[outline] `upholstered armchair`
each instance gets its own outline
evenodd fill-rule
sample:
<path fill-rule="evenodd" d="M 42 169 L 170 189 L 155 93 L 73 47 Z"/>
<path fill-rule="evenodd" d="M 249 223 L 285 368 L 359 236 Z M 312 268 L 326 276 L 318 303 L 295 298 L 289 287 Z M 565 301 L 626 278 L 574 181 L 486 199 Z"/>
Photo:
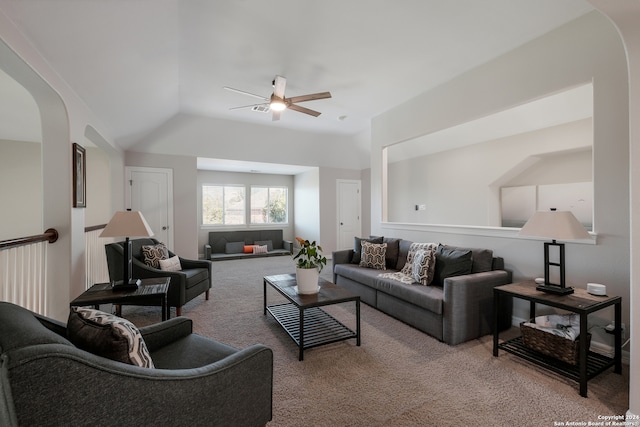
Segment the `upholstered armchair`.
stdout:
<path fill-rule="evenodd" d="M 150 238 L 132 239 L 132 273 L 134 279 L 165 277 L 170 277 L 170 283 L 168 295 L 168 305 L 176 308 L 176 316 L 182 315 L 182 306 L 189 301 L 203 293 L 208 301 L 212 284 L 211 271 L 211 261 L 205 260 L 192 260 L 179 257 L 181 270 L 177 271 L 166 271 L 159 268 L 155 268 L 145 263 L 142 252 L 142 246 L 153 246 L 159 244 L 158 240 Z M 122 280 L 124 264 L 124 241 L 105 245 L 110 281 Z M 167 251 L 170 258 L 176 256 L 173 252 Z"/>
<path fill-rule="evenodd" d="M 112 360 L 81 349 L 72 343 L 72 326 L 36 314 L 20 306 L 0 301 L 0 425 L 8 427 L 27 426 L 61 426 L 65 425 L 88 426 L 150 426 L 161 425 L 184 426 L 220 426 L 253 427 L 265 425 L 272 417 L 273 357 L 272 350 L 260 343 L 240 350 L 192 332 L 191 319 L 180 317 L 139 329 L 155 366 L 148 368 Z"/>

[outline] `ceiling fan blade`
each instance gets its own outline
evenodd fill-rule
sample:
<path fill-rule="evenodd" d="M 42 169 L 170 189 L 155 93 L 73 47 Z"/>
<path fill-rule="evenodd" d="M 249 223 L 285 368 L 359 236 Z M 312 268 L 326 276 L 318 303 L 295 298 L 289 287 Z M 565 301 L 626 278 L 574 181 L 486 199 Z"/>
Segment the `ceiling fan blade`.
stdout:
<path fill-rule="evenodd" d="M 293 104 L 289 104 L 287 108 L 296 111 L 310 115 L 314 116 L 315 117 L 319 116 L 321 113 L 310 109 Z"/>
<path fill-rule="evenodd" d="M 252 93 L 237 89 L 225 86 L 224 89 L 234 92 L 250 96 L 255 97 L 261 99 L 265 101 L 269 101 L 269 98 L 263 97 L 265 96 L 257 95 Z"/>
<path fill-rule="evenodd" d="M 292 103 L 296 103 L 314 100 L 321 99 L 331 98 L 331 93 L 329 92 L 322 92 L 320 93 L 310 94 L 306 95 L 291 97 L 292 98 L 288 98 L 285 100 Z"/>
<path fill-rule="evenodd" d="M 267 103 L 257 103 L 259 104 L 254 104 L 242 106 L 234 107 L 233 107 L 228 110 L 234 110 L 248 108 L 265 105 L 267 105 Z"/>
<path fill-rule="evenodd" d="M 274 80 L 274 95 L 280 98 L 284 98 L 285 89 L 286 83 L 286 78 L 282 77 L 283 76 L 276 75 L 275 79 Z"/>
<path fill-rule="evenodd" d="M 278 121 L 280 119 L 281 111 L 272 110 L 272 121 Z"/>

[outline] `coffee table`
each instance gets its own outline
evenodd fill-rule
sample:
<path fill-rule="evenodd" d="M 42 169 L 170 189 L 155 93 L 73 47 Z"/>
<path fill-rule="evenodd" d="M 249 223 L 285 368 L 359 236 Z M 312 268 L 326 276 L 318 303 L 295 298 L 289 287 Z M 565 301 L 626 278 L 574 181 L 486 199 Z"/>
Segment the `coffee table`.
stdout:
<path fill-rule="evenodd" d="M 264 276 L 264 316 L 269 312 L 283 328 L 298 346 L 299 350 L 299 361 L 303 360 L 305 349 L 349 339 L 356 338 L 357 347 L 361 345 L 360 308 L 360 297 L 324 279 L 319 278 L 319 292 L 315 294 L 302 295 L 297 293 L 297 284 L 295 274 Z M 356 332 L 350 329 L 326 312 L 320 307 L 347 302 L 355 302 L 356 308 Z M 272 287 L 288 300 L 288 302 L 274 305 L 267 305 L 267 285 Z"/>
<path fill-rule="evenodd" d="M 111 303 L 116 305 L 125 304 L 146 306 L 144 305 L 160 305 L 162 308 L 162 321 L 167 320 L 170 316 L 170 308 L 167 302 L 167 296 L 170 280 L 169 276 L 168 277 L 152 278 L 141 279 L 141 283 L 137 289 L 128 291 L 118 291 L 114 292 L 111 287 L 110 283 L 99 283 L 94 285 L 84 292 L 70 303 L 70 307 L 77 306 L 94 306 L 94 308 L 99 309 L 99 305 Z"/>

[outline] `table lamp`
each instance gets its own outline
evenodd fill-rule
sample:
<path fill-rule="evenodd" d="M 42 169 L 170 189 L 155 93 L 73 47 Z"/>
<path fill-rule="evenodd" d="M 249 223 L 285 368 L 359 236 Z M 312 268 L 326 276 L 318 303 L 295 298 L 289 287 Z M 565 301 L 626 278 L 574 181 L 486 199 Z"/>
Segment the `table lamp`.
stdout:
<path fill-rule="evenodd" d="M 544 292 L 562 295 L 570 294 L 574 292 L 573 287 L 565 287 L 565 250 L 564 243 L 557 243 L 556 240 L 567 240 L 586 239 L 591 237 L 584 227 L 570 211 L 558 211 L 554 208 L 549 211 L 537 211 L 520 230 L 519 235 L 538 237 L 551 238 L 553 242 L 544 242 L 544 257 L 545 269 L 544 284 L 539 284 L 536 289 Z M 549 278 L 550 266 L 554 266 L 559 268 L 560 280 L 560 284 L 551 284 Z M 549 251 L 551 246 L 556 246 L 559 250 L 559 258 L 558 262 L 550 262 Z"/>
<path fill-rule="evenodd" d="M 125 238 L 124 247 L 124 259 L 123 280 L 112 282 L 112 291 L 120 291 L 137 289 L 139 281 L 132 278 L 132 247 L 130 237 L 148 237 L 153 236 L 153 233 L 141 212 L 128 210 L 116 212 L 104 229 L 99 237 L 112 237 Z"/>

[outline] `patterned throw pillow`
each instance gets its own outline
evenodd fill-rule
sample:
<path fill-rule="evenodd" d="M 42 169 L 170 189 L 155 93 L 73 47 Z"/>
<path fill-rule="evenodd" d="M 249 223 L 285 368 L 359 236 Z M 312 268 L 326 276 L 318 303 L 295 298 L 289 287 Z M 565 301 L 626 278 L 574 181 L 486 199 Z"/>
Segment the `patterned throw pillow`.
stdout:
<path fill-rule="evenodd" d="M 412 274 L 412 279 L 421 284 L 426 286 L 430 284 L 434 278 L 434 274 L 436 258 L 436 251 L 429 249 L 421 249 L 416 251 L 413 257 Z"/>
<path fill-rule="evenodd" d="M 407 276 L 413 277 L 413 259 L 417 251 L 421 249 L 431 251 L 433 251 L 435 258 L 435 253 L 438 247 L 438 243 L 412 243 L 409 249 L 407 256 L 407 260 L 404 266 L 400 272 Z M 431 271 L 428 273 L 432 278 L 435 270 L 435 261 L 430 268 Z"/>
<path fill-rule="evenodd" d="M 70 313 L 67 326 L 68 339 L 79 348 L 102 357 L 125 363 L 148 368 L 155 368 L 143 338 L 136 326 L 127 320 L 98 310 L 80 307 L 73 307 Z"/>
<path fill-rule="evenodd" d="M 268 251 L 268 246 L 266 245 L 254 245 L 253 249 L 253 253 L 256 254 L 267 253 Z"/>
<path fill-rule="evenodd" d="M 144 261 L 148 265 L 154 268 L 160 268 L 159 260 L 167 259 L 169 256 L 168 250 L 164 243 L 159 243 L 155 245 L 143 245 L 141 249 Z"/>
<path fill-rule="evenodd" d="M 178 256 L 174 256 L 165 260 L 159 260 L 159 266 L 161 270 L 166 271 L 178 271 L 182 270 L 180 261 Z"/>
<path fill-rule="evenodd" d="M 385 259 L 387 243 L 378 244 L 362 241 L 361 262 L 360 260 L 359 266 L 362 267 L 371 268 L 381 270 L 386 270 L 386 261 Z"/>

